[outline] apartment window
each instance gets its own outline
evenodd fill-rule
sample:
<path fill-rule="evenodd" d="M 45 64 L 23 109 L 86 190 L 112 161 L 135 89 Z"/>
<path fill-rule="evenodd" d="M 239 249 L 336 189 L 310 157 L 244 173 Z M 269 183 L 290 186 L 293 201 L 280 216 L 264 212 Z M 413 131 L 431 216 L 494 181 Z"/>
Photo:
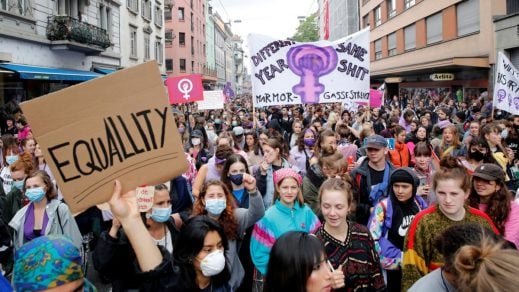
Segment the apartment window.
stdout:
<path fill-rule="evenodd" d="M 171 59 L 166 59 L 165 62 L 166 71 L 173 71 L 173 60 Z"/>
<path fill-rule="evenodd" d="M 192 61 L 191 62 L 191 73 L 195 73 L 194 68 L 194 63 L 196 62 Z"/>
<path fill-rule="evenodd" d="M 374 11 L 375 19 L 375 26 L 377 26 L 381 25 L 381 7 L 379 6 L 377 7 L 376 7 Z"/>
<path fill-rule="evenodd" d="M 138 13 L 138 4 L 139 4 L 138 0 L 127 0 L 127 6 L 129 10 L 135 12 L 133 13 Z"/>
<path fill-rule="evenodd" d="M 414 24 L 404 28 L 404 45 L 405 51 L 411 50 L 416 48 L 416 28 L 415 24 Z"/>
<path fill-rule="evenodd" d="M 112 29 L 112 20 L 111 9 L 102 4 L 100 4 L 99 9 L 99 27 L 107 31 L 107 32 L 110 38 L 111 37 Z"/>
<path fill-rule="evenodd" d="M 459 3 L 456 8 L 457 18 L 457 35 L 462 36 L 473 33 L 478 32 L 480 28 L 480 5 L 479 0 L 470 0 Z"/>
<path fill-rule="evenodd" d="M 137 30 L 135 27 L 131 26 L 130 27 L 130 57 L 133 58 L 137 58 Z"/>
<path fill-rule="evenodd" d="M 195 53 L 194 41 L 194 37 L 192 35 L 191 38 L 191 54 L 194 55 Z"/>
<path fill-rule="evenodd" d="M 396 41 L 396 33 L 393 33 L 388 35 L 388 56 L 393 56 L 397 54 Z"/>
<path fill-rule="evenodd" d="M 151 0 L 142 0 L 141 4 L 142 4 L 141 10 L 141 14 L 143 18 L 149 21 L 151 20 L 151 9 L 152 3 L 151 5 Z"/>
<path fill-rule="evenodd" d="M 144 35 L 144 59 L 145 61 L 150 59 L 150 34 L 145 32 Z"/>
<path fill-rule="evenodd" d="M 155 41 L 155 59 L 159 65 L 163 63 L 163 51 L 162 40 L 159 38 L 158 37 Z"/>
<path fill-rule="evenodd" d="M 184 47 L 185 45 L 185 34 L 184 32 L 180 32 L 179 35 L 179 46 Z"/>
<path fill-rule="evenodd" d="M 166 9 L 164 12 L 164 16 L 165 20 L 172 20 L 172 12 L 170 8 Z"/>
<path fill-rule="evenodd" d="M 195 14 L 191 13 L 190 21 L 191 27 L 191 32 L 194 32 L 194 15 Z"/>
<path fill-rule="evenodd" d="M 375 60 L 381 59 L 382 57 L 382 41 L 383 40 L 379 39 L 375 41 Z"/>
<path fill-rule="evenodd" d="M 436 43 L 442 41 L 442 14 L 441 12 L 426 18 L 427 43 L 427 45 Z"/>
<path fill-rule="evenodd" d="M 7 0 L 0 0 L 0 9 L 3 10 L 7 10 Z"/>
<path fill-rule="evenodd" d="M 173 30 L 169 29 L 167 31 L 166 29 L 165 36 L 165 43 L 166 47 L 170 47 L 172 46 L 173 38 Z"/>
<path fill-rule="evenodd" d="M 415 0 L 405 0 L 404 3 L 404 8 L 407 9 L 415 5 Z"/>
<path fill-rule="evenodd" d="M 388 19 L 390 19 L 396 16 L 396 0 L 387 0 L 387 5 Z"/>
<path fill-rule="evenodd" d="M 369 13 L 367 16 L 366 14 L 363 18 L 363 28 L 368 27 L 370 25 L 369 22 Z"/>
<path fill-rule="evenodd" d="M 159 5 L 157 4 L 155 7 L 155 13 L 154 22 L 156 26 L 162 27 L 163 21 L 163 12 Z"/>
<path fill-rule="evenodd" d="M 180 59 L 179 65 L 180 67 L 180 72 L 184 72 L 182 73 L 186 72 L 186 60 L 184 59 Z"/>
<path fill-rule="evenodd" d="M 184 21 L 185 19 L 184 9 L 183 7 L 179 7 L 178 10 L 178 17 L 179 21 Z"/>

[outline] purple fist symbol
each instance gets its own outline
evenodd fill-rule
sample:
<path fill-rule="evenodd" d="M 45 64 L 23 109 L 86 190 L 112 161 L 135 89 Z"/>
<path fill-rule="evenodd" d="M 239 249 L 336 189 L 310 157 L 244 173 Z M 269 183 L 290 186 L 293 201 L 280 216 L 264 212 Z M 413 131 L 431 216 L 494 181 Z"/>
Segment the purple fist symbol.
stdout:
<path fill-rule="evenodd" d="M 318 47 L 313 45 L 305 44 L 290 49 L 287 54 L 287 62 L 290 69 L 297 75 L 301 77 L 300 83 L 292 87 L 293 92 L 301 97 L 302 103 L 319 103 L 319 96 L 324 90 L 324 85 L 318 82 L 318 78 L 328 74 L 336 68 L 338 60 L 337 54 L 333 47 Z"/>
<path fill-rule="evenodd" d="M 505 99 L 506 95 L 506 91 L 504 89 L 500 89 L 500 91 L 499 89 L 497 93 L 498 101 L 498 102 L 502 102 Z"/>

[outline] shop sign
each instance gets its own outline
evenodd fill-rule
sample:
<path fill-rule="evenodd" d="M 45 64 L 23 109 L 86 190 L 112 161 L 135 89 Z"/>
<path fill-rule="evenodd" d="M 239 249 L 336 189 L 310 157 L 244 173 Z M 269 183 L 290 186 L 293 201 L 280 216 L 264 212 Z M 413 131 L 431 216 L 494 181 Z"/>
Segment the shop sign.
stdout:
<path fill-rule="evenodd" d="M 430 75 L 430 79 L 433 81 L 449 81 L 454 80 L 454 74 L 450 73 L 435 73 Z"/>

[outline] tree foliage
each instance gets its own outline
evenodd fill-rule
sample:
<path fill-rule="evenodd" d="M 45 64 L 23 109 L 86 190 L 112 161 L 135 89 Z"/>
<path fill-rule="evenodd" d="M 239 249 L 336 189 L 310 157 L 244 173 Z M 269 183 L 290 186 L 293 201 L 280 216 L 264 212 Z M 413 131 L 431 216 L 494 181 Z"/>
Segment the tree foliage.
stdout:
<path fill-rule="evenodd" d="M 318 33 L 318 27 L 316 22 L 317 20 L 317 13 L 315 13 L 305 18 L 305 20 L 301 22 L 297 29 L 295 35 L 291 39 L 297 42 L 311 42 L 318 41 L 319 38 Z"/>

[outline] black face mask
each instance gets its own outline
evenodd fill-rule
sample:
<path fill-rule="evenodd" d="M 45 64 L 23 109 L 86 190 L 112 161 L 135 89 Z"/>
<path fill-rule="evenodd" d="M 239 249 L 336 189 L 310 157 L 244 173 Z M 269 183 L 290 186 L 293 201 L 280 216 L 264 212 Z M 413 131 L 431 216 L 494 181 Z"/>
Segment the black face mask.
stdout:
<path fill-rule="evenodd" d="M 476 160 L 477 161 L 482 161 L 484 159 L 485 155 L 485 154 L 479 151 L 475 151 L 475 152 L 470 151 L 469 153 L 469 157 L 472 159 Z"/>

